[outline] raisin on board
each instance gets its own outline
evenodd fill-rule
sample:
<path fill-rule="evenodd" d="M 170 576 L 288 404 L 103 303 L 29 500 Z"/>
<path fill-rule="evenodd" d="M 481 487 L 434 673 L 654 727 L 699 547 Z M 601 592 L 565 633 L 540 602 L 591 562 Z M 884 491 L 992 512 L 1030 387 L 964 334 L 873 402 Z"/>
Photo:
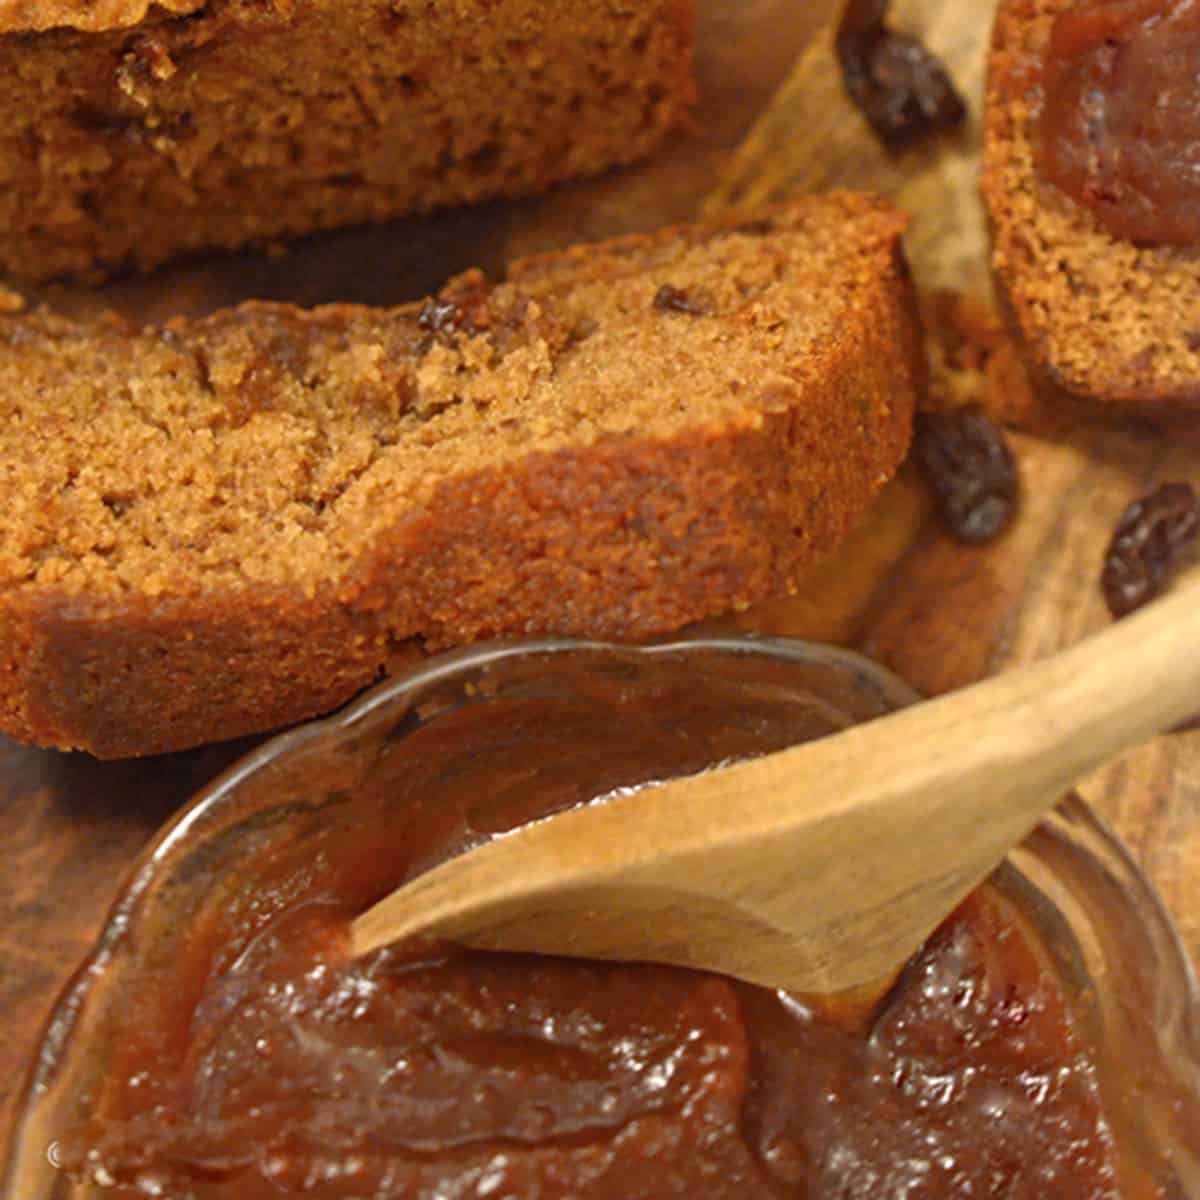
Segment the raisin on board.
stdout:
<path fill-rule="evenodd" d="M 966 106 L 942 64 L 916 38 L 890 30 L 885 23 L 887 0 L 848 0 L 834 41 L 847 93 L 878 136 L 889 147 L 898 148 L 931 133 L 956 126 L 966 115 Z"/>
<path fill-rule="evenodd" d="M 1120 618 L 1140 607 L 1161 593 L 1166 587 L 1170 574 L 1188 547 L 1200 534 L 1200 502 L 1190 484 L 1173 482 L 1162 484 L 1129 506 L 1119 520 L 1105 555 L 1101 576 L 1101 586 L 1106 603 L 1113 618 Z"/>
<path fill-rule="evenodd" d="M 968 544 L 979 544 L 993 539 L 1008 525 L 1016 510 L 1019 489 L 1016 465 L 1002 430 L 976 405 L 943 412 L 916 414 L 913 449 L 915 460 L 933 490 L 940 514 L 954 536 Z"/>

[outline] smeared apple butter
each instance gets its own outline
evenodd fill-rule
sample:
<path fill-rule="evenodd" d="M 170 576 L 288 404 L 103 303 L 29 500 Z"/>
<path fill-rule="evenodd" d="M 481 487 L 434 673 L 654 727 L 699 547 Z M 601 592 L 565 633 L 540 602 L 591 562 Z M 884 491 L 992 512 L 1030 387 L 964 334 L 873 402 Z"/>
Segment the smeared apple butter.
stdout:
<path fill-rule="evenodd" d="M 688 971 L 452 952 L 421 959 L 391 948 L 354 964 L 346 956 L 344 911 L 326 901 L 302 904 L 275 918 L 205 983 L 199 1003 L 167 1010 L 118 1051 L 122 1080 L 104 1125 L 58 1151 L 67 1165 L 119 1186 L 116 1195 L 264 1199 L 293 1194 L 334 1198 L 476 1196 L 743 1199 L 747 1196 L 837 1198 L 965 1197 L 1110 1200 L 1119 1194 L 1092 1062 L 1074 1035 L 1064 1002 L 1015 927 L 983 899 L 974 899 L 930 941 L 864 1034 L 854 1035 L 820 1019 L 805 1003 Z"/>
<path fill-rule="evenodd" d="M 305 777 L 319 804 L 283 803 L 241 835 L 235 869 L 215 876 L 181 938 L 178 922 L 139 927 L 139 977 L 126 988 L 88 1115 L 50 1148 L 62 1170 L 100 1185 L 105 1196 L 207 1200 L 449 1198 L 747 1200 L 751 1197 L 878 1200 L 990 1197 L 996 1200 L 1118 1200 L 1119 1164 L 1093 1053 L 1077 1029 L 1075 1003 L 1013 902 L 999 891 L 979 891 L 930 939 L 874 1013 L 857 1022 L 799 999 L 684 969 L 488 954 L 440 946 L 393 946 L 354 962 L 348 954 L 348 920 L 382 892 L 455 850 L 544 812 L 580 802 L 579 779 L 606 788 L 828 732 L 837 706 L 820 699 L 782 719 L 786 665 L 778 687 L 713 681 L 681 668 L 656 689 L 632 689 L 621 665 L 586 677 L 571 700 L 552 700 L 535 672 L 487 706 L 462 705 L 381 745 L 366 777 L 333 752 Z M 604 693 L 597 708 L 579 694 Z"/>
<path fill-rule="evenodd" d="M 1200 241 L 1200 5 L 1196 0 L 1081 0 L 1056 17 L 1043 64 L 1044 99 L 1040 124 L 1040 169 L 1046 178 L 1092 212 L 1116 236 L 1145 244 L 1189 244 Z"/>

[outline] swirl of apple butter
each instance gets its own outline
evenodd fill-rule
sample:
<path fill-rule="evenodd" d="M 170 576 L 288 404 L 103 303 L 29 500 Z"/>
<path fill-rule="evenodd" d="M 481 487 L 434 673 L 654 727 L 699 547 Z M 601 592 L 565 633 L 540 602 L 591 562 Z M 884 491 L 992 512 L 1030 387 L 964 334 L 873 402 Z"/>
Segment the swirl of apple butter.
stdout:
<path fill-rule="evenodd" d="M 1043 64 L 1044 103 L 1038 131 L 1039 168 L 1044 177 L 1090 211 L 1115 236 L 1139 243 L 1185 245 L 1200 241 L 1200 0 L 1083 0 L 1060 14 L 1054 22 Z"/>
<path fill-rule="evenodd" d="M 268 1200 L 298 1193 L 316 1200 L 485 1197 L 555 1200 L 745 1200 L 947 1200 L 969 1195 L 1004 1200 L 1117 1200 L 1120 1192 L 1091 1056 L 1074 1034 L 1061 996 L 1003 913 L 976 897 L 932 939 L 868 1029 L 850 1032 L 822 1019 L 803 1003 L 716 977 L 656 966 L 599 964 L 449 951 L 416 958 L 391 948 L 358 963 L 347 959 L 343 913 L 328 901 L 289 909 L 207 983 L 199 1007 L 167 1018 L 186 1030 L 181 1053 L 169 1056 L 154 1019 L 119 1047 L 120 1084 L 106 1119 L 55 1155 L 71 1172 L 99 1179 L 114 1197 L 166 1196 L 199 1200 Z"/>

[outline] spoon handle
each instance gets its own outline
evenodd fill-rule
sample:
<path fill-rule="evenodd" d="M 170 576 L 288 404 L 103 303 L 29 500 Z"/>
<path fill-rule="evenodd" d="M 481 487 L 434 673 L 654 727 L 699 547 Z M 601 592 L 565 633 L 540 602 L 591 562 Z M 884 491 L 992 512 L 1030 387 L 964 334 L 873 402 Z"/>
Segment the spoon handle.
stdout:
<path fill-rule="evenodd" d="M 831 994 L 859 987 L 893 972 L 1082 774 L 1200 709 L 1200 574 L 1197 569 L 1165 597 L 1125 620 L 1051 658 L 824 739 L 613 798 L 536 823 L 442 865 L 395 892 L 353 922 L 352 937 L 356 953 L 414 934 L 433 933 L 480 947 L 669 962 L 715 969 L 770 986 Z"/>

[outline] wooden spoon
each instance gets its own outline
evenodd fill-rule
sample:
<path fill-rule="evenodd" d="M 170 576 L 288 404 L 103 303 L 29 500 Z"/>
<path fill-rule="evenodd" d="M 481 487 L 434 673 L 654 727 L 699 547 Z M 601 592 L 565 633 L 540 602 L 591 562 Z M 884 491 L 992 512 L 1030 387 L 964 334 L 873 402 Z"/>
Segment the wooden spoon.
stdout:
<path fill-rule="evenodd" d="M 808 744 L 626 792 L 533 823 L 445 862 L 398 889 L 352 922 L 352 950 L 359 955 L 395 940 L 430 934 L 475 947 L 607 959 L 663 962 L 718 971 L 766 986 L 813 994 L 845 994 L 890 978 L 932 931 L 1084 773 L 1200 710 L 1200 568 L 1163 598 L 1103 632 L 1049 659 Z"/>

